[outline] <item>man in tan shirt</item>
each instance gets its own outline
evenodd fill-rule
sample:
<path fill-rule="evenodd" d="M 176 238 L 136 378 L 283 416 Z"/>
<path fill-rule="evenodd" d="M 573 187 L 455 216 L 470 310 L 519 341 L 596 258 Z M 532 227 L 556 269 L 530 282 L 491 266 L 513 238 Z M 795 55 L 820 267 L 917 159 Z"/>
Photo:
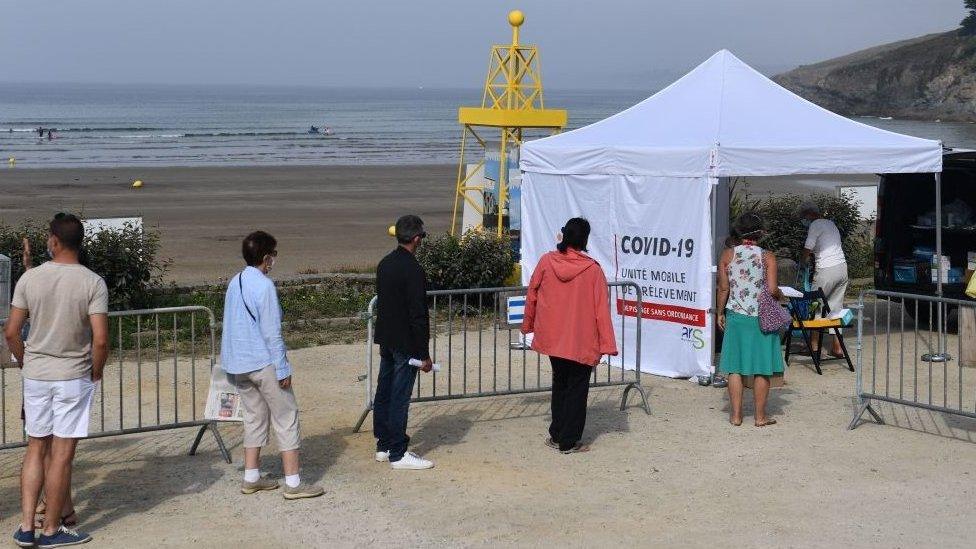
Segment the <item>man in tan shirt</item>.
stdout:
<path fill-rule="evenodd" d="M 43 485 L 47 507 L 43 533 L 35 540 L 38 547 L 57 547 L 82 543 L 92 539 L 86 534 L 69 530 L 59 523 L 71 475 L 72 463 L 78 439 L 87 436 L 91 405 L 96 385 L 100 381 L 108 350 L 108 295 L 105 283 L 100 277 L 79 263 L 78 257 L 84 237 L 84 229 L 79 219 L 73 215 L 59 214 L 51 221 L 47 247 L 51 260 L 24 273 L 15 287 L 10 316 L 5 327 L 5 335 L 9 348 L 23 368 L 25 425 L 29 440 L 24 458 L 21 482 L 23 521 L 13 538 L 18 545 L 26 547 L 35 544 L 33 528 L 38 497 Z M 21 329 L 29 315 L 31 323 L 26 343 L 20 340 Z M 49 453 L 50 457 L 45 471 L 44 460 Z"/>

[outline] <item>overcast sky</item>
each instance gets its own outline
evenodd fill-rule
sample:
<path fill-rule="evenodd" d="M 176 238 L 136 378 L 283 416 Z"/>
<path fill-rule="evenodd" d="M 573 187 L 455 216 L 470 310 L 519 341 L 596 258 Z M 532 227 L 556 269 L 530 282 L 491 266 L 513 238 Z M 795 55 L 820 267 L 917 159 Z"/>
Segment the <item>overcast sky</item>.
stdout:
<path fill-rule="evenodd" d="M 479 87 L 486 71 L 489 44 L 511 41 L 505 14 L 515 7 L 526 12 L 523 41 L 541 46 L 544 82 L 552 88 L 643 88 L 683 72 L 724 47 L 765 72 L 779 72 L 799 64 L 815 62 L 874 45 L 954 28 L 965 14 L 960 0 L 511 0 L 113 0 L 0 0 L 0 82 L 68 82 L 373 86 Z"/>

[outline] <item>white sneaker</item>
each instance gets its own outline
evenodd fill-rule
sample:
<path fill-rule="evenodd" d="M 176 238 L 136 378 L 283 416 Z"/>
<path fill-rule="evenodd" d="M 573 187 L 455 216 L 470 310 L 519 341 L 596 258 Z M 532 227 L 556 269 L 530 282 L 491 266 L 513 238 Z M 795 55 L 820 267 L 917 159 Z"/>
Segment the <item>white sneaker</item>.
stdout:
<path fill-rule="evenodd" d="M 377 451 L 375 454 L 375 462 L 389 462 L 389 451 Z"/>
<path fill-rule="evenodd" d="M 433 468 L 434 464 L 432 461 L 421 458 L 412 452 L 406 452 L 403 457 L 399 460 L 391 463 L 391 469 L 408 470 L 420 470 Z"/>

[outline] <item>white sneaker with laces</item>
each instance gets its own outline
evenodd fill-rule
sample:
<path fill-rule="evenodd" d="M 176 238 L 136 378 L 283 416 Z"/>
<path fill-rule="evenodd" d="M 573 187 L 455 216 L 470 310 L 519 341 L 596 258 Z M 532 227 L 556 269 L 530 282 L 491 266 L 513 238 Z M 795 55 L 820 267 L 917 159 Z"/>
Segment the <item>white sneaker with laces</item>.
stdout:
<path fill-rule="evenodd" d="M 389 462 L 389 451 L 377 451 L 375 454 L 375 461 L 380 462 Z"/>
<path fill-rule="evenodd" d="M 399 460 L 391 463 L 391 468 L 399 470 L 421 470 L 433 468 L 434 464 L 432 461 L 424 459 L 411 452 L 406 452 L 403 457 Z"/>

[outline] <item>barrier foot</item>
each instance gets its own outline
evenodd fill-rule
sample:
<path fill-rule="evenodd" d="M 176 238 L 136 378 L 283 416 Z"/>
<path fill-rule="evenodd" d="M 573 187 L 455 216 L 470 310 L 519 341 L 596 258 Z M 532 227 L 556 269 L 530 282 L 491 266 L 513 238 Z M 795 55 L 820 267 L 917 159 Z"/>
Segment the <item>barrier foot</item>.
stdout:
<path fill-rule="evenodd" d="M 232 462 L 231 456 L 217 428 L 216 422 L 210 422 L 205 425 L 201 426 L 197 434 L 189 452 L 189 455 L 194 456 L 205 432 L 209 429 L 213 434 L 219 450 L 226 463 L 231 464 Z"/>
<path fill-rule="evenodd" d="M 354 433 L 358 433 L 372 409 L 371 407 L 366 407 L 361 414 L 353 430 Z"/>
<path fill-rule="evenodd" d="M 857 427 L 864 413 L 867 412 L 871 415 L 876 422 L 883 425 L 884 421 L 880 415 L 873 408 L 868 400 L 864 400 L 859 406 L 847 429 L 852 430 Z"/>
<path fill-rule="evenodd" d="M 620 408 L 621 412 L 625 410 L 629 393 L 633 389 L 637 391 L 641 398 L 641 406 L 649 416 L 651 413 L 650 408 L 644 388 L 638 383 L 634 382 L 629 384 L 625 387 L 621 401 Z"/>

